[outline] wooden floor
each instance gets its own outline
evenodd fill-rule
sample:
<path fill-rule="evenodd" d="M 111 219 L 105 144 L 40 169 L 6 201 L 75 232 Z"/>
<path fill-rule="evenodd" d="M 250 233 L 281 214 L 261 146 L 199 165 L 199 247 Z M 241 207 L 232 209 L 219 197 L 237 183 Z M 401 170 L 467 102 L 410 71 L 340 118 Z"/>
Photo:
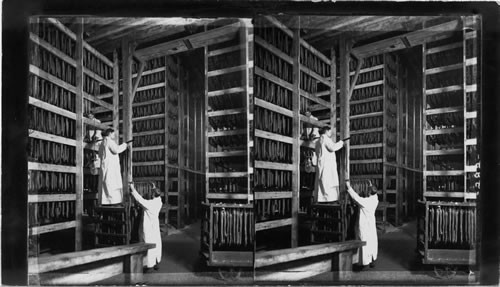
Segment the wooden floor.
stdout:
<path fill-rule="evenodd" d="M 379 236 L 379 254 L 376 267 L 367 271 L 357 272 L 352 276 L 351 284 L 360 283 L 375 282 L 379 284 L 394 282 L 405 283 L 419 283 L 441 284 L 448 283 L 453 285 L 471 283 L 479 274 L 470 275 L 464 270 L 459 270 L 456 275 L 448 279 L 440 279 L 435 276 L 432 266 L 423 266 L 419 264 L 415 249 L 415 237 L 416 231 L 415 222 L 405 224 L 399 228 L 389 227 L 386 233 Z M 163 245 L 163 255 L 159 270 L 144 275 L 145 284 L 152 285 L 189 284 L 195 285 L 200 284 L 205 286 L 231 283 L 221 279 L 217 269 L 209 269 L 201 263 L 198 256 L 199 244 L 199 224 L 193 224 L 181 230 L 170 230 L 169 235 L 165 237 Z M 303 281 L 321 283 L 331 282 L 332 274 L 322 274 Z M 233 283 L 242 284 L 253 284 L 252 273 L 242 274 L 241 279 Z M 120 284 L 122 277 L 116 276 L 98 284 Z"/>

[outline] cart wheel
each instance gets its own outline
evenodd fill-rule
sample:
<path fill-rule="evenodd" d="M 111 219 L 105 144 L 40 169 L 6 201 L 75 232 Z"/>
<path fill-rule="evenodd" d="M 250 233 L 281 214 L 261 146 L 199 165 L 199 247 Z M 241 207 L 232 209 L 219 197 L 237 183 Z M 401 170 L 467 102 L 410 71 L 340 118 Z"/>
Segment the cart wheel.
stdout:
<path fill-rule="evenodd" d="M 220 278 L 225 281 L 233 280 L 237 280 L 240 278 L 241 274 L 241 269 L 231 268 L 228 269 L 230 270 L 225 270 L 221 268 L 218 269 L 218 270 Z"/>
<path fill-rule="evenodd" d="M 457 266 L 448 265 L 446 265 L 443 267 L 434 266 L 434 271 L 437 277 L 441 279 L 449 279 L 456 275 L 457 268 L 455 267 Z"/>

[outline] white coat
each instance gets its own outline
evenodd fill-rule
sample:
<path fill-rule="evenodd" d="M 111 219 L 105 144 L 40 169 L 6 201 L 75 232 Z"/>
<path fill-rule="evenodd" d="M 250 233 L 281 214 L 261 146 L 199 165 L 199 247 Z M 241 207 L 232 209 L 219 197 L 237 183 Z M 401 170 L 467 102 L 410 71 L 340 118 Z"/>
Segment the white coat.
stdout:
<path fill-rule="evenodd" d="M 148 243 L 152 243 L 156 244 L 155 248 L 148 249 L 146 263 L 147 261 L 147 267 L 151 268 L 161 261 L 162 251 L 162 242 L 160 230 L 159 219 L 159 214 L 163 205 L 161 197 L 157 197 L 153 199 L 149 200 L 144 199 L 140 194 L 133 190 L 131 194 L 135 199 L 142 207 L 144 211 L 143 214 L 143 219 L 139 231 L 139 237 L 142 242 Z"/>
<path fill-rule="evenodd" d="M 367 265 L 376 260 L 378 253 L 378 240 L 376 226 L 376 220 L 375 213 L 379 202 L 377 194 L 364 198 L 359 196 L 351 187 L 348 191 L 350 195 L 359 206 L 359 211 L 358 222 L 356 226 L 356 238 L 367 243 L 367 244 L 357 250 L 353 257 L 353 264 L 360 263 L 363 265 Z"/>
<path fill-rule="evenodd" d="M 317 157 L 317 163 L 315 187 L 313 197 L 318 202 L 326 202 L 337 201 L 339 197 L 339 182 L 335 152 L 343 147 L 343 140 L 336 143 L 324 133 L 316 143 L 315 150 Z"/>
<path fill-rule="evenodd" d="M 99 148 L 99 156 L 101 160 L 101 166 L 99 176 L 99 187 L 98 187 L 101 205 L 119 204 L 123 202 L 123 186 L 119 158 L 119 154 L 127 149 L 127 144 L 117 145 L 114 140 L 106 136 Z"/>

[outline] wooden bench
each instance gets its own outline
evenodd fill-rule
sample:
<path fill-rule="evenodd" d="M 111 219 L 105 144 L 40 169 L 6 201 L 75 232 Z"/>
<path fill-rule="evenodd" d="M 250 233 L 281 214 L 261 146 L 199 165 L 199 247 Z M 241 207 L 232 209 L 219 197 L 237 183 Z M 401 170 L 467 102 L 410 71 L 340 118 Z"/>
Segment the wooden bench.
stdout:
<path fill-rule="evenodd" d="M 86 285 L 124 273 L 126 274 L 124 284 L 134 284 L 142 281 L 143 271 L 143 258 L 148 249 L 154 248 L 155 244 L 138 243 L 127 245 L 115 246 L 75 252 L 33 258 L 29 258 L 28 265 L 29 285 Z"/>
<path fill-rule="evenodd" d="M 255 253 L 255 263 L 256 275 L 255 277 L 257 281 L 294 281 L 312 277 L 327 272 L 332 272 L 332 281 L 343 280 L 351 278 L 352 268 L 352 260 L 353 252 L 367 243 L 363 241 L 355 240 L 353 241 L 319 244 L 292 248 L 259 252 Z"/>

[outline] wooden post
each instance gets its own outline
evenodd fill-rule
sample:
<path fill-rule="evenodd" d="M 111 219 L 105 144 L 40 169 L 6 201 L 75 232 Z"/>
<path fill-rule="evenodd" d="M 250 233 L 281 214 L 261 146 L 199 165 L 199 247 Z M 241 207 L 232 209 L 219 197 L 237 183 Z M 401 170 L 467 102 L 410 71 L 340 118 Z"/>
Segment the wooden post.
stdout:
<path fill-rule="evenodd" d="M 247 176 L 247 203 L 251 203 L 251 198 L 250 196 L 252 189 L 250 170 L 253 165 L 251 161 L 250 142 L 253 141 L 253 135 L 250 134 L 250 122 L 248 118 L 250 115 L 250 94 L 249 71 L 247 71 L 251 68 L 247 65 L 249 64 L 249 56 L 248 54 L 250 41 L 249 36 L 249 29 L 246 27 L 244 22 L 242 22 L 242 28 L 240 28 L 240 44 L 244 44 L 241 50 L 241 64 L 245 64 L 248 66 L 246 68 L 242 70 L 242 85 L 245 91 L 245 108 L 247 117 L 246 121 L 247 137 L 247 170 L 249 173 Z"/>
<path fill-rule="evenodd" d="M 342 37 L 340 40 L 340 56 L 339 54 L 340 60 L 340 105 L 341 103 L 340 112 L 340 129 L 341 139 L 349 137 L 350 132 L 349 125 L 349 117 L 350 113 L 349 100 L 350 73 L 349 69 L 350 53 L 352 44 Z M 343 176 L 339 175 L 340 185 L 345 187 L 345 180 L 350 178 L 349 167 L 349 142 L 347 141 L 344 147 L 345 159 L 344 166 L 341 167 L 341 172 L 343 172 Z"/>
<path fill-rule="evenodd" d="M 132 59 L 135 45 L 126 39 L 122 41 L 122 67 L 123 89 L 123 140 L 124 142 L 132 139 L 132 99 Z M 127 224 L 127 240 L 126 238 L 127 245 L 130 241 L 130 222 L 129 218 L 130 198 L 128 190 L 128 182 L 132 181 L 132 144 L 130 149 L 124 152 L 127 152 L 125 167 L 123 177 L 122 175 L 125 212 L 125 216 Z"/>
<path fill-rule="evenodd" d="M 76 49 L 75 53 L 76 59 L 76 111 L 75 109 L 76 117 L 76 165 L 78 170 L 75 176 L 75 190 L 76 194 L 75 211 L 76 222 L 75 231 L 75 250 L 78 251 L 82 249 L 82 237 L 83 231 L 82 224 L 83 202 L 83 182 L 84 172 L 83 168 L 84 162 L 83 137 L 83 89 L 84 80 L 83 75 L 83 18 L 76 18 Z"/>
<path fill-rule="evenodd" d="M 168 105 L 169 107 L 168 100 L 169 102 L 168 87 L 169 87 L 168 80 L 170 77 L 166 74 L 170 72 L 167 66 L 167 56 L 164 56 L 165 70 L 165 77 L 164 81 L 165 85 L 165 92 L 163 96 L 164 98 L 164 118 L 165 122 L 164 127 L 164 176 L 164 204 L 162 208 L 166 211 L 164 212 L 165 216 L 164 222 L 167 227 L 169 222 L 168 220 L 169 214 L 168 205 L 169 207 L 168 200 L 169 181 L 168 174 L 169 169 L 168 166 L 168 152 L 169 150 L 168 145 L 169 131 L 168 129 L 170 120 L 168 114 Z"/>
<path fill-rule="evenodd" d="M 337 140 L 337 127 L 336 123 L 337 115 L 337 98 L 336 75 L 337 71 L 336 62 L 336 52 L 334 48 L 332 48 L 331 51 L 331 57 L 330 55 L 331 63 L 331 76 L 330 78 L 331 82 L 330 91 L 330 104 L 331 102 L 330 111 L 330 124 L 334 138 L 333 139 L 335 143 Z"/>
<path fill-rule="evenodd" d="M 113 53 L 113 100 L 112 98 L 113 106 L 113 117 L 112 115 L 113 123 L 113 128 L 115 132 L 116 136 L 116 139 L 119 140 L 120 136 L 119 121 L 120 117 L 119 116 L 119 105 L 120 107 L 119 98 L 119 63 L 118 52 L 115 50 Z"/>
<path fill-rule="evenodd" d="M 291 247 L 293 248 L 298 246 L 298 213 L 299 209 L 300 175 L 300 167 L 299 163 L 300 147 L 299 143 L 300 133 L 300 62 L 299 58 L 300 54 L 300 17 L 297 17 L 297 21 L 296 26 L 293 32 L 292 56 L 293 62 L 293 78 L 292 109 L 293 113 L 292 126 L 293 149 L 295 152 L 293 153 L 292 160 L 294 167 L 292 173 L 292 205 L 291 209 L 292 213 L 292 222 Z"/>
<path fill-rule="evenodd" d="M 206 45 L 204 48 L 204 113 L 203 124 L 205 136 L 206 139 L 204 143 L 204 150 L 205 160 L 204 164 L 205 176 L 205 203 L 209 203 L 208 197 L 209 189 L 209 176 L 208 178 L 209 170 L 209 156 L 208 158 L 209 146 L 208 135 L 209 131 L 208 116 L 208 48 Z M 207 31 L 207 27 L 205 24 L 204 30 Z M 210 237 L 210 242 L 212 241 L 212 237 Z M 212 246 L 212 244 L 209 245 Z"/>
<path fill-rule="evenodd" d="M 181 228 L 184 227 L 184 222 L 185 194 L 186 190 L 185 185 L 185 179 L 186 173 L 183 169 L 185 166 L 185 138 L 186 128 L 184 116 L 185 101 L 184 84 L 184 73 L 180 69 L 180 59 L 178 59 L 177 68 L 178 73 L 179 89 L 178 96 L 179 94 L 179 132 L 178 132 L 180 143 L 178 149 L 179 149 L 178 156 L 178 186 L 179 190 L 178 197 L 177 224 L 177 228 Z"/>
<path fill-rule="evenodd" d="M 125 275 L 125 283 L 128 284 L 135 284 L 143 281 L 143 259 L 144 255 L 141 253 L 138 254 L 134 254 L 128 255 L 124 257 L 124 263 L 123 267 Z"/>
<path fill-rule="evenodd" d="M 351 279 L 352 275 L 352 260 L 353 252 L 351 249 L 346 251 L 333 253 L 332 258 L 333 281 L 339 281 Z"/>

